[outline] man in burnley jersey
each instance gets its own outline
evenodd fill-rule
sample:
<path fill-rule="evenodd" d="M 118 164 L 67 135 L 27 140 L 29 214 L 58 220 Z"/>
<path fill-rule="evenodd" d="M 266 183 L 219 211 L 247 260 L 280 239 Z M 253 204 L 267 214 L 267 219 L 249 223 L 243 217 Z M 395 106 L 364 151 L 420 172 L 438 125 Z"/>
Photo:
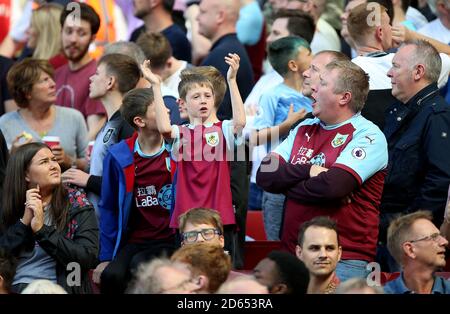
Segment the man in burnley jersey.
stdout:
<path fill-rule="evenodd" d="M 263 160 L 257 175 L 257 184 L 272 193 L 284 193 L 287 197 L 281 240 L 283 249 L 294 253 L 300 224 L 317 216 L 329 216 L 337 222 L 343 253 L 336 272 L 341 281 L 354 277 L 365 277 L 368 272 L 365 266 L 375 258 L 379 217 L 379 207 L 388 157 L 386 140 L 379 128 L 359 114 L 366 100 L 369 88 L 368 77 L 362 69 L 348 61 L 332 61 L 320 74 L 318 82 L 312 82 L 313 114 L 316 118 L 306 120 L 294 129 L 285 141 Z"/>

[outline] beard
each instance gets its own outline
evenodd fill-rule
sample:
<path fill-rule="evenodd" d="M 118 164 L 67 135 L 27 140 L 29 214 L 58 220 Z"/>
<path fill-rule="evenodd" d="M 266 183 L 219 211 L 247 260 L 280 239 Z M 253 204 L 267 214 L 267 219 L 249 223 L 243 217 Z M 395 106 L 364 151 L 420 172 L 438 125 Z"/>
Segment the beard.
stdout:
<path fill-rule="evenodd" d="M 135 10 L 134 15 L 137 18 L 142 19 L 149 13 L 148 10 L 142 9 L 138 10 Z"/>
<path fill-rule="evenodd" d="M 64 49 L 63 51 L 66 58 L 71 61 L 74 62 L 78 62 L 88 53 L 89 45 L 88 43 L 87 45 L 83 47 L 75 46 L 76 50 L 73 52 L 66 51 L 74 46 L 69 46 L 65 48 Z"/>

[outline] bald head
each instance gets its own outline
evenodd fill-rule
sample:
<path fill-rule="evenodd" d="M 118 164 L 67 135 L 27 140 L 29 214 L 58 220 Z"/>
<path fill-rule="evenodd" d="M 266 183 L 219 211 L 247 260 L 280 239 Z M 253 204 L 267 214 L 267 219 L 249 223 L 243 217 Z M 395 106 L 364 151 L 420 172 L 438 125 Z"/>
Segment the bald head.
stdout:
<path fill-rule="evenodd" d="M 199 7 L 199 13 L 197 17 L 197 20 L 199 24 L 199 33 L 214 42 L 221 37 L 227 34 L 236 32 L 236 23 L 239 16 L 240 4 L 239 0 L 201 0 Z"/>
<path fill-rule="evenodd" d="M 259 283 L 254 277 L 250 276 L 240 276 L 225 282 L 220 288 L 217 293 L 220 294 L 268 294 L 268 290 L 267 287 Z"/>
<path fill-rule="evenodd" d="M 238 0 L 215 0 L 213 1 L 217 1 L 222 8 L 227 14 L 231 22 L 236 23 L 239 17 L 240 5 L 240 1 Z"/>

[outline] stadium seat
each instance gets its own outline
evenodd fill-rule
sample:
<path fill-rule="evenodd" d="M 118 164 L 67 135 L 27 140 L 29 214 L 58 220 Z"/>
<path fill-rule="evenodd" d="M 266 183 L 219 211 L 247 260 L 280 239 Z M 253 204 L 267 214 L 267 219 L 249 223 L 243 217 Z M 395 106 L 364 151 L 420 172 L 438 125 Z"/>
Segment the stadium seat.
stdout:
<path fill-rule="evenodd" d="M 247 236 L 255 240 L 267 240 L 264 227 L 262 211 L 256 211 L 248 210 L 247 212 L 246 229 L 246 236 Z"/>
<path fill-rule="evenodd" d="M 395 279 L 400 275 L 400 272 L 388 273 L 390 272 L 381 272 L 380 281 L 380 282 L 383 287 L 386 283 Z"/>
<path fill-rule="evenodd" d="M 436 275 L 445 278 L 443 279 L 448 279 L 446 280 L 450 279 L 450 272 L 445 271 L 443 272 L 436 272 Z"/>
<path fill-rule="evenodd" d="M 259 261 L 265 258 L 271 251 L 280 249 L 281 241 L 246 241 L 244 248 L 245 252 L 244 259 L 244 270 L 251 270 L 257 265 Z"/>

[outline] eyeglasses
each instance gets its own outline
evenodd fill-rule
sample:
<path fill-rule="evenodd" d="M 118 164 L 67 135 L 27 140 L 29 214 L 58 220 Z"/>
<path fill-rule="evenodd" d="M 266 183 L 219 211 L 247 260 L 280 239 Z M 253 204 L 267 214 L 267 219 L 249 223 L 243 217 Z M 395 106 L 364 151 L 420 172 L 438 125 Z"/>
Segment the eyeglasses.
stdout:
<path fill-rule="evenodd" d="M 193 243 L 197 241 L 198 237 L 200 233 L 205 241 L 209 241 L 213 239 L 216 235 L 221 235 L 221 232 L 218 230 L 213 228 L 209 228 L 207 229 L 202 229 L 198 231 L 193 231 L 182 233 L 183 239 L 186 243 Z"/>
<path fill-rule="evenodd" d="M 431 240 L 437 243 L 441 236 L 442 237 L 439 231 L 428 236 L 423 237 L 415 240 L 407 241 L 411 243 L 423 241 L 427 241 Z"/>

